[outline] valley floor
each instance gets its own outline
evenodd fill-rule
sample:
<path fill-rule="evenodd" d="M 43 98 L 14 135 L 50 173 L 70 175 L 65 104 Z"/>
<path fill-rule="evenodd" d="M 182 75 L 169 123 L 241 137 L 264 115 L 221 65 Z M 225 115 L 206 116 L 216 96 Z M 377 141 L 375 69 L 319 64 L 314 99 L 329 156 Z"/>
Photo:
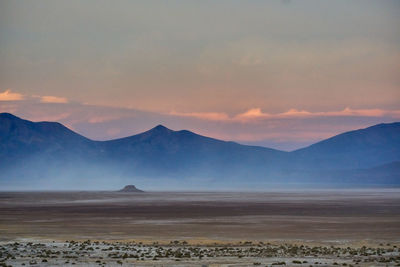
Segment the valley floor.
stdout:
<path fill-rule="evenodd" d="M 350 266 L 383 266 L 400 264 L 398 248 L 400 244 L 400 191 L 387 189 L 365 190 L 322 190 L 250 193 L 184 192 L 119 193 L 113 192 L 0 192 L 0 262 L 14 266 L 36 264 L 41 266 L 66 265 L 97 266 L 103 265 L 168 266 L 244 266 L 282 264 L 297 266 Z"/>

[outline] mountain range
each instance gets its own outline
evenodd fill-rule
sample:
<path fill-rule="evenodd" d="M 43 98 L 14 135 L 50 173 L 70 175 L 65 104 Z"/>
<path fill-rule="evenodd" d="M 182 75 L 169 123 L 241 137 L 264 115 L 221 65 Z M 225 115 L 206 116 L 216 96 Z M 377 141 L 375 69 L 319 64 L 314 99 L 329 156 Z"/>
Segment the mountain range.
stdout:
<path fill-rule="evenodd" d="M 94 141 L 76 133 L 57 122 L 34 122 L 22 119 L 8 113 L 0 113 L 0 188 L 11 189 L 101 189 L 112 187 L 117 188 L 125 184 L 139 185 L 143 188 L 164 189 L 228 189 L 253 188 L 260 189 L 274 185 L 292 185 L 305 186 L 311 184 L 337 186 L 400 186 L 400 123 L 380 124 L 363 129 L 343 133 L 301 149 L 289 152 L 256 146 L 249 146 L 202 136 L 186 130 L 174 131 L 159 125 L 148 131 L 129 137 L 107 141 Z"/>

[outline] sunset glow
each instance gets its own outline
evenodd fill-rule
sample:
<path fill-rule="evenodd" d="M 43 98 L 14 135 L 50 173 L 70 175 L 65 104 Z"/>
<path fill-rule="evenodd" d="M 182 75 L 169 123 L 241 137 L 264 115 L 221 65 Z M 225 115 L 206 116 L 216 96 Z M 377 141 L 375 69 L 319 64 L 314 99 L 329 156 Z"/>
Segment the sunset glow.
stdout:
<path fill-rule="evenodd" d="M 32 120 L 57 120 L 94 139 L 106 139 L 131 135 L 162 123 L 173 129 L 188 129 L 215 137 L 247 143 L 280 147 L 282 142 L 291 142 L 287 149 L 298 147 L 346 130 L 369 126 L 376 123 L 398 121 L 400 117 L 400 5 L 398 1 L 305 1 L 170 1 L 166 3 L 155 1 L 129 2 L 87 1 L 70 1 L 58 2 L 42 0 L 38 1 L 3 1 L 0 5 L 0 111 L 13 113 Z"/>

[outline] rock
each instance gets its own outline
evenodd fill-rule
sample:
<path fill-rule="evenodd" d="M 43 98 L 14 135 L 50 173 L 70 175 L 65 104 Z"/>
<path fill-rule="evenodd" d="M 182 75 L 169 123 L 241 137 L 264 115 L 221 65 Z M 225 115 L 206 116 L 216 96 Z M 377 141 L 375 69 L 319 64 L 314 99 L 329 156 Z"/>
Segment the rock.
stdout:
<path fill-rule="evenodd" d="M 143 191 L 138 189 L 133 185 L 127 185 L 122 189 L 117 192 L 145 192 Z"/>

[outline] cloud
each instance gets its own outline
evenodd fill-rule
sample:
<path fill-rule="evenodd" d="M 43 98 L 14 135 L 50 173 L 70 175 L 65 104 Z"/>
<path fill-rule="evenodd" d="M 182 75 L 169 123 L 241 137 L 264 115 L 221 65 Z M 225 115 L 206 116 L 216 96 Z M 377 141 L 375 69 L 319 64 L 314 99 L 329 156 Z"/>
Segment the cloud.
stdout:
<path fill-rule="evenodd" d="M 229 116 L 225 113 L 213 112 L 195 112 L 185 113 L 172 111 L 168 114 L 174 116 L 186 117 L 190 117 L 205 120 L 219 121 L 230 120 Z"/>
<path fill-rule="evenodd" d="M 259 108 L 252 108 L 243 113 L 241 113 L 235 116 L 234 119 L 237 120 L 241 121 L 245 121 L 249 119 L 266 118 L 274 116 L 268 113 L 263 113 L 261 109 Z"/>
<path fill-rule="evenodd" d="M 24 96 L 23 95 L 19 93 L 14 93 L 9 89 L 1 93 L 0 94 L 0 101 L 14 101 L 23 100 L 24 98 Z"/>
<path fill-rule="evenodd" d="M 40 102 L 43 103 L 68 103 L 68 99 L 63 97 L 49 96 L 41 96 L 40 98 Z"/>
<path fill-rule="evenodd" d="M 348 107 L 338 111 L 316 112 L 311 112 L 306 110 L 290 109 L 288 111 L 279 113 L 271 113 L 263 112 L 261 108 L 252 108 L 242 113 L 230 117 L 227 113 L 217 112 L 178 112 L 173 111 L 167 114 L 171 116 L 185 117 L 209 121 L 214 121 L 236 123 L 238 122 L 243 123 L 252 123 L 266 120 L 281 119 L 313 118 L 336 117 L 372 117 L 374 118 L 387 117 L 395 119 L 400 119 L 400 110 L 367 109 L 352 109 Z"/>
<path fill-rule="evenodd" d="M 396 118 L 400 118 L 400 110 L 392 110 L 372 109 L 357 109 L 345 108 L 345 109 L 339 112 L 334 112 L 328 113 L 328 115 L 347 116 L 356 116 L 375 117 L 379 117 L 388 116 Z"/>
<path fill-rule="evenodd" d="M 11 91 L 11 89 L 7 89 L 6 91 L 2 92 L 0 92 L 0 101 L 14 101 L 29 100 L 33 100 L 38 99 L 42 103 L 67 103 L 69 102 L 67 98 L 63 97 L 51 96 L 29 95 L 23 95 L 23 94 Z"/>
<path fill-rule="evenodd" d="M 288 111 L 280 113 L 271 113 L 263 112 L 261 108 L 252 108 L 242 113 L 230 117 L 227 113 L 219 112 L 177 112 L 173 111 L 167 114 L 171 116 L 185 117 L 209 121 L 214 121 L 236 123 L 238 122 L 243 123 L 251 123 L 265 120 L 280 119 L 312 118 L 337 117 L 372 117 L 376 118 L 385 117 L 389 117 L 395 119 L 400 119 L 400 110 L 367 109 L 352 109 L 348 107 L 338 111 L 316 112 L 312 112 L 304 110 L 290 109 Z"/>
<path fill-rule="evenodd" d="M 345 115 L 346 114 L 342 111 L 334 112 L 310 112 L 305 110 L 291 109 L 285 112 L 273 114 L 264 112 L 259 108 L 252 108 L 245 112 L 240 114 L 236 115 L 234 119 L 239 120 L 253 119 L 278 118 L 294 118 L 309 117 L 332 116 L 336 116 Z"/>
<path fill-rule="evenodd" d="M 348 107 L 340 111 L 316 112 L 311 112 L 304 110 L 290 109 L 286 112 L 280 113 L 275 114 L 265 113 L 259 108 L 254 108 L 250 109 L 243 113 L 237 115 L 232 119 L 242 121 L 258 119 L 289 118 L 300 118 L 323 117 L 344 117 L 348 116 L 365 117 L 383 117 L 385 116 L 395 118 L 400 118 L 400 110 L 394 110 L 372 109 L 352 109 Z"/>

